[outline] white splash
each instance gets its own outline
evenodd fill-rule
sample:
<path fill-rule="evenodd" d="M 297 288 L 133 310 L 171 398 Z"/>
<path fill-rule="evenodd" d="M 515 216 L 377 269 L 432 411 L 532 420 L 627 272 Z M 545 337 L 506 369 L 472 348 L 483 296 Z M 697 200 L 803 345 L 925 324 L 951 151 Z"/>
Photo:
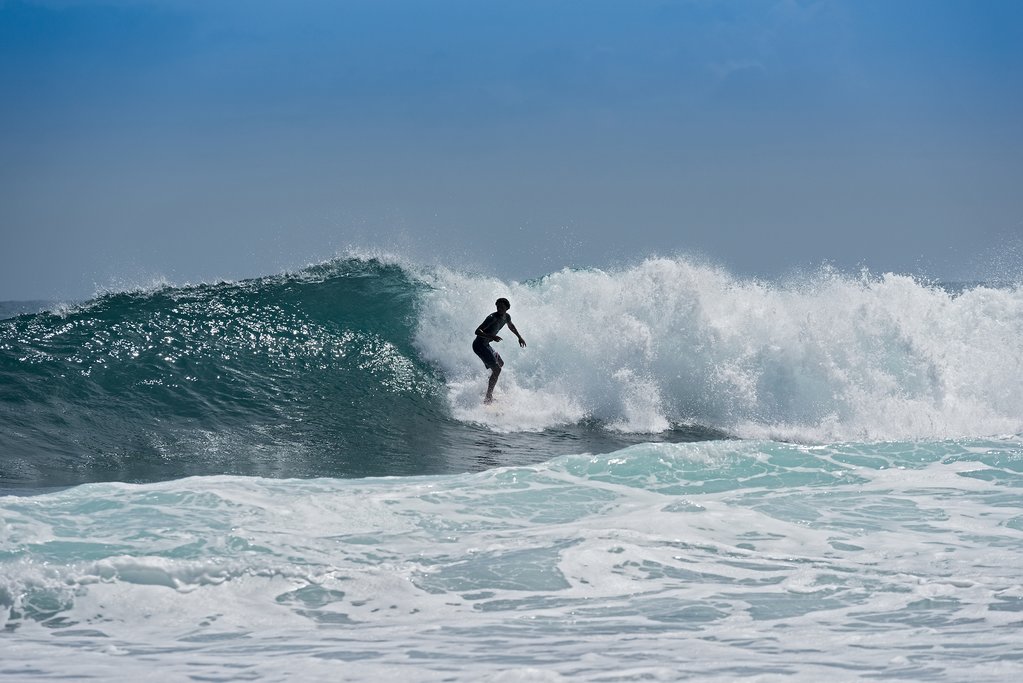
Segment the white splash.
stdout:
<path fill-rule="evenodd" d="M 430 286 L 420 310 L 416 340 L 424 356 L 444 371 L 456 417 L 505 429 L 536 430 L 589 416 L 616 430 L 649 433 L 670 428 L 672 424 L 694 422 L 749 437 L 804 440 L 942 438 L 1023 432 L 1023 290 L 978 286 L 956 294 L 902 275 L 850 277 L 825 270 L 798 282 L 770 283 L 738 279 L 723 270 L 677 258 L 652 258 L 623 271 L 563 270 L 533 282 L 518 283 L 436 269 L 422 275 Z M 511 316 L 529 346 L 520 350 L 511 338 L 497 346 L 507 362 L 496 395 L 505 399 L 504 417 L 493 422 L 471 404 L 484 393 L 487 373 L 471 350 L 472 332 L 501 295 L 512 300 Z"/>

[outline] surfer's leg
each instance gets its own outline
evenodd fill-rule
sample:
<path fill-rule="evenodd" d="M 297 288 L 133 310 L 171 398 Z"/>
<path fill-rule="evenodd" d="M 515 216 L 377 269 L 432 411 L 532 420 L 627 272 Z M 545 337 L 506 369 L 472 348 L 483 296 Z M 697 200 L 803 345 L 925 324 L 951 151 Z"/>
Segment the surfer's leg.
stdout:
<path fill-rule="evenodd" d="M 501 372 L 501 367 L 498 365 L 493 367 L 488 383 L 488 387 L 485 399 L 485 403 L 489 403 L 493 401 L 493 392 L 499 376 Z"/>

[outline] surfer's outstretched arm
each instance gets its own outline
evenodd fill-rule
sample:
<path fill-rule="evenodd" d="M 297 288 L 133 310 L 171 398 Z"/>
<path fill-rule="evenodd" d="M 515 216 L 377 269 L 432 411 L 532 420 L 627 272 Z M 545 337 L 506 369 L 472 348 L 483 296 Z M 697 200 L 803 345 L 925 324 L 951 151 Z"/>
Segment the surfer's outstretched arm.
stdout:
<path fill-rule="evenodd" d="M 514 324 L 509 321 L 508 324 L 508 328 L 515 334 L 518 339 L 520 347 L 526 347 L 526 343 L 523 337 L 519 333 Z"/>

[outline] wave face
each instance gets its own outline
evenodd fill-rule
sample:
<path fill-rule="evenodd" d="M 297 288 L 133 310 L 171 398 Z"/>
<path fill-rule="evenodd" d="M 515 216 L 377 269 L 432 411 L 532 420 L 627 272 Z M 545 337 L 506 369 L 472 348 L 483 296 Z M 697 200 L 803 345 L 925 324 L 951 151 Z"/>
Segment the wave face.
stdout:
<path fill-rule="evenodd" d="M 953 290 L 894 275 L 853 278 L 827 272 L 784 284 L 741 280 L 720 269 L 680 259 L 653 258 L 620 271 L 564 270 L 535 281 L 514 284 L 439 268 L 418 268 L 386 260 L 348 257 L 291 274 L 248 281 L 108 294 L 77 308 L 0 320 L 0 481 L 17 486 L 44 486 L 103 480 L 152 481 L 188 475 L 233 474 L 292 477 L 431 474 L 542 460 L 558 454 L 608 451 L 641 441 L 706 439 L 724 435 L 804 441 L 938 439 L 1023 432 L 1023 291 L 1018 287 L 975 286 Z M 513 319 L 530 345 L 523 350 L 507 340 L 498 346 L 508 361 L 493 408 L 480 405 L 487 375 L 470 348 L 473 330 L 499 295 L 511 298 Z"/>
<path fill-rule="evenodd" d="M 2 447 L 8 456 L 0 466 L 0 479 L 51 484 L 97 479 L 150 480 L 193 474 L 260 474 L 268 476 L 358 475 L 430 471 L 438 431 L 448 422 L 435 375 L 419 360 L 411 345 L 411 321 L 419 288 L 401 268 L 369 260 L 348 259 L 310 268 L 300 273 L 243 282 L 109 294 L 72 310 L 0 320 L 0 408 L 3 412 Z M 388 444 L 408 445 L 412 433 L 428 446 L 415 453 Z"/>

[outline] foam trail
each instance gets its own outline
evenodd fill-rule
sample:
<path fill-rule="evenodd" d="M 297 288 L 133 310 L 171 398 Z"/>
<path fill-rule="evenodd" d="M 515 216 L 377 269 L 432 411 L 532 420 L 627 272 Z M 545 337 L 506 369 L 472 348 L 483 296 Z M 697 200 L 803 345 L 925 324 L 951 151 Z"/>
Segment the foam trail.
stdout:
<path fill-rule="evenodd" d="M 198 477 L 145 485 L 86 485 L 35 497 L 0 497 L 0 638 L 4 648 L 0 676 L 22 679 L 140 680 L 157 665 L 166 680 L 292 680 L 356 680 L 479 681 L 500 673 L 534 670 L 546 680 L 601 681 L 760 680 L 813 681 L 858 678 L 946 681 L 1018 681 L 1023 541 L 1019 440 L 819 446 L 729 440 L 682 444 L 641 444 L 603 456 L 573 455 L 528 467 L 498 468 L 475 474 L 347 480 L 274 480 L 249 477 Z"/>

